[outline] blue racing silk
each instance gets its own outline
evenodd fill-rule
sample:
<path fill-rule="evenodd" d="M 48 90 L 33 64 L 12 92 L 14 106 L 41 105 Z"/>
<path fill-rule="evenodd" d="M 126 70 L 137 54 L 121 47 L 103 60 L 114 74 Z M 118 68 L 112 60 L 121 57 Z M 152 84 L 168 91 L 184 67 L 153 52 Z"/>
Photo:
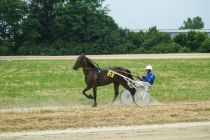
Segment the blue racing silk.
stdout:
<path fill-rule="evenodd" d="M 145 77 L 144 81 L 147 82 L 148 82 L 152 85 L 153 85 L 155 78 L 155 74 L 152 72 L 147 73 L 144 77 Z"/>

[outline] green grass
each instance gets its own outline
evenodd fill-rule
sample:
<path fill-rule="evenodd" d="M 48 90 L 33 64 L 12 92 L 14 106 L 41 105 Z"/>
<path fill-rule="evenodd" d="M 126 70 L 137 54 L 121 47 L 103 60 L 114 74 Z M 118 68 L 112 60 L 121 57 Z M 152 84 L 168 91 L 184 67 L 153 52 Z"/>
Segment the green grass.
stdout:
<path fill-rule="evenodd" d="M 75 61 L 30 61 L 22 60 L 20 61 L 0 61 L 0 108 L 43 106 L 64 106 L 81 104 L 84 105 L 91 105 L 92 101 L 85 98 L 81 92 L 85 85 L 82 71 L 73 71 L 72 67 Z M 143 67 L 148 64 L 152 64 L 156 75 L 156 81 L 150 92 L 153 98 L 162 101 L 182 101 L 205 100 L 210 100 L 210 59 L 205 59 L 197 60 L 191 59 L 193 60 L 95 60 L 101 67 L 122 66 L 131 70 L 134 75 L 144 75 Z M 113 85 L 103 86 L 98 88 L 98 104 L 107 104 L 112 100 L 113 94 Z M 92 90 L 88 92 L 92 94 Z"/>

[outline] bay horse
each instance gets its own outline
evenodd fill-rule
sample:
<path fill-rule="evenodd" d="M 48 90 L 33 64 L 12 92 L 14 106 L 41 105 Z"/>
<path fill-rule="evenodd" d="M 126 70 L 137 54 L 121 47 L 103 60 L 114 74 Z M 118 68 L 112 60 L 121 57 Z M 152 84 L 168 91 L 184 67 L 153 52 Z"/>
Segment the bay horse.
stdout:
<path fill-rule="evenodd" d="M 114 67 L 106 69 L 101 69 L 97 64 L 97 67 L 95 62 L 94 64 L 94 61 L 88 58 L 83 54 L 81 54 L 77 59 L 73 67 L 74 70 L 77 70 L 82 67 L 85 78 L 86 87 L 82 92 L 88 99 L 92 99 L 94 100 L 94 104 L 91 106 L 96 107 L 97 105 L 97 100 L 96 102 L 97 94 L 97 87 L 100 86 L 104 86 L 113 83 L 114 87 L 114 99 L 113 97 L 112 103 L 115 101 L 119 93 L 119 87 L 120 85 L 127 89 L 129 92 L 130 90 L 131 95 L 133 95 L 135 94 L 135 90 L 134 88 L 130 88 L 124 78 L 117 75 L 116 74 L 111 77 L 107 75 L 108 71 L 111 70 L 119 73 L 131 79 L 133 79 L 133 77 L 130 71 L 127 69 L 120 67 Z M 91 95 L 86 94 L 86 91 L 90 90 L 92 87 L 93 91 L 93 96 Z"/>

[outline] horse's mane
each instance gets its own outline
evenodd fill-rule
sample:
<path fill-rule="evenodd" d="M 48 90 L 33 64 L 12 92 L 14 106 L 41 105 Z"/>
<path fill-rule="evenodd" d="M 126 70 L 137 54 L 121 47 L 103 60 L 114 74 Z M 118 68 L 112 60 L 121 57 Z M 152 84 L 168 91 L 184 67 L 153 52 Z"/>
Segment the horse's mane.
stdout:
<path fill-rule="evenodd" d="M 87 61 L 88 59 L 88 64 L 89 64 L 91 68 L 98 68 L 92 63 L 94 62 L 90 59 L 86 57 Z"/>

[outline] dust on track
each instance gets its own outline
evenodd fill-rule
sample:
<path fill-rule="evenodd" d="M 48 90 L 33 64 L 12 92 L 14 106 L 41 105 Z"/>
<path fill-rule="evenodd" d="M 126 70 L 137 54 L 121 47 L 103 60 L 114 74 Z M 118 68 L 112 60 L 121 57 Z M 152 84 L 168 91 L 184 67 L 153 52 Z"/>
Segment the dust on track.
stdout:
<path fill-rule="evenodd" d="M 88 107 L 82 107 L 58 108 L 54 109 L 50 108 L 41 109 L 24 111 L 17 111 L 13 110 L 0 112 L 0 132 L 4 132 L 25 131 L 33 130 L 33 131 L 53 129 L 79 128 L 101 127 L 116 126 L 144 125 L 145 124 L 157 124 L 168 123 L 187 122 L 210 121 L 210 101 L 197 102 L 179 102 L 167 103 L 160 105 L 151 105 L 143 108 L 134 106 L 126 107 L 128 106 L 114 106 L 110 107 L 106 106 L 100 106 L 96 108 Z"/>
<path fill-rule="evenodd" d="M 1 131 L 0 136 L 0 140 L 9 140 L 13 139 L 20 140 L 32 140 L 36 139 L 55 140 L 69 140 L 67 139 L 76 140 L 82 139 L 85 140 L 105 140 L 107 139 L 114 140 L 118 139 L 123 140 L 137 140 L 141 139 L 152 140 L 154 139 L 161 140 L 171 139 L 176 140 L 182 139 L 189 140 L 196 140 L 200 139 L 205 140 L 209 140 L 210 136 L 210 101 L 199 101 L 197 102 L 180 102 L 153 104 L 143 108 L 131 106 L 130 107 L 120 106 L 119 105 L 110 107 L 106 106 L 101 106 L 94 108 L 81 106 L 77 107 L 63 108 L 56 107 L 31 109 L 22 111 L 20 109 L 16 110 L 8 110 L 0 113 L 0 127 Z M 176 123 L 178 122 L 185 122 L 183 123 Z M 7 129 L 7 132 L 3 131 Z"/>

